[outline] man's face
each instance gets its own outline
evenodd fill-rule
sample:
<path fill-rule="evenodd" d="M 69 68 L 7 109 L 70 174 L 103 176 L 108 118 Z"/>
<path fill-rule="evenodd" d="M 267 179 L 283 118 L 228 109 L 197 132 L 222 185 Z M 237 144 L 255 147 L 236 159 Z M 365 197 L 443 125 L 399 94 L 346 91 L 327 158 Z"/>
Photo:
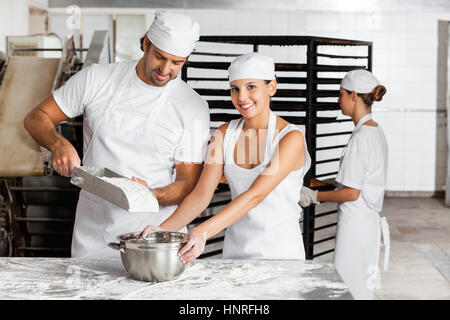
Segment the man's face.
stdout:
<path fill-rule="evenodd" d="M 162 87 L 166 85 L 169 81 L 175 79 L 182 68 L 187 59 L 186 57 L 181 57 L 170 54 L 164 51 L 159 49 L 154 45 L 152 44 L 146 39 L 144 45 L 144 62 L 145 74 L 147 79 L 151 84 L 155 86 Z"/>

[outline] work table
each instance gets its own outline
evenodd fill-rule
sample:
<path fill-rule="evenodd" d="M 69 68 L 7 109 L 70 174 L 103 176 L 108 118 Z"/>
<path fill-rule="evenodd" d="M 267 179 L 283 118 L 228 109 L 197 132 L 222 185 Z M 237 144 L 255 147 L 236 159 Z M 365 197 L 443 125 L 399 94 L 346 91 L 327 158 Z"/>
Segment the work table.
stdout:
<path fill-rule="evenodd" d="M 170 300 L 174 299 L 201 300 L 213 300 L 228 299 L 232 300 L 273 299 L 281 300 L 296 299 L 352 299 L 349 289 L 342 281 L 332 264 L 317 263 L 310 261 L 288 260 L 239 260 L 217 259 L 198 259 L 188 266 L 179 278 L 171 281 L 156 283 L 138 281 L 133 279 L 123 267 L 120 259 L 102 260 L 98 259 L 44 258 L 0 258 L 0 299 L 153 299 Z"/>

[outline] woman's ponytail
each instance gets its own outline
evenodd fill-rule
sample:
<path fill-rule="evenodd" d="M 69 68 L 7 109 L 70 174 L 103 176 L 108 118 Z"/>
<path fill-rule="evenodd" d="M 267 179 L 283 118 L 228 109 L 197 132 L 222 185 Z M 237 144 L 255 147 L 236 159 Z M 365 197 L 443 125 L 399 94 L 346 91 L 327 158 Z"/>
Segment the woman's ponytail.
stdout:
<path fill-rule="evenodd" d="M 371 95 L 371 100 L 374 101 L 381 101 L 382 99 L 382 98 L 386 92 L 386 88 L 382 85 L 378 85 L 372 90 Z"/>
<path fill-rule="evenodd" d="M 366 106 L 370 108 L 372 105 L 374 101 L 381 101 L 381 100 L 383 96 L 386 92 L 386 88 L 382 85 L 377 85 L 372 91 L 371 93 L 364 94 L 358 93 L 358 95 L 362 100 Z"/>

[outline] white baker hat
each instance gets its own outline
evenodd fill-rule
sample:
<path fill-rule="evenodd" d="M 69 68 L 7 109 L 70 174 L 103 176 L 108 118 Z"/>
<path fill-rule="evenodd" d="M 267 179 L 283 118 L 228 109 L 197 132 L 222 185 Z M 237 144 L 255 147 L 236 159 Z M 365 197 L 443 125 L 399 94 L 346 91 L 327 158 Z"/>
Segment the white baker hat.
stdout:
<path fill-rule="evenodd" d="M 275 67 L 273 58 L 257 53 L 252 53 L 239 56 L 232 61 L 228 69 L 229 82 L 239 79 L 250 79 L 275 80 Z"/>
<path fill-rule="evenodd" d="M 162 11 L 156 11 L 154 20 L 147 33 L 148 39 L 158 48 L 170 54 L 182 57 L 187 57 L 193 51 L 195 44 L 199 39 L 199 24 L 190 17 L 186 15 Z"/>
<path fill-rule="evenodd" d="M 357 70 L 353 70 L 348 72 L 342 80 L 340 84 L 341 87 L 350 91 L 354 91 L 358 93 L 371 93 L 374 88 L 380 84 L 374 75 L 370 72 L 366 70 L 359 69 Z"/>

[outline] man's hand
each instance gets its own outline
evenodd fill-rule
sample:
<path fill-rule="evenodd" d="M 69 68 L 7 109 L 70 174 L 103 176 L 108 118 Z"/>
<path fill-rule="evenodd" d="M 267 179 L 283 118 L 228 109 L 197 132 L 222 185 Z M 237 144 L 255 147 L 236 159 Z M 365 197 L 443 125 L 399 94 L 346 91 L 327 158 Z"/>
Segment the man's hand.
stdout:
<path fill-rule="evenodd" d="M 174 182 L 166 186 L 160 187 L 156 187 L 151 190 L 156 197 L 160 206 L 179 205 L 193 189 L 197 182 L 201 173 L 203 166 L 201 163 L 181 163 L 176 161 L 175 164 L 176 177 Z"/>
<path fill-rule="evenodd" d="M 206 243 L 207 237 L 207 233 L 196 228 L 191 229 L 185 237 L 188 241 L 179 251 L 178 255 L 181 262 L 189 264 L 199 256 L 204 251 Z"/>
<path fill-rule="evenodd" d="M 148 185 L 146 181 L 142 179 L 138 178 L 134 176 L 132 176 L 132 181 L 138 182 L 139 183 L 147 187 L 148 187 Z"/>
<path fill-rule="evenodd" d="M 137 182 L 145 186 L 151 191 L 158 201 L 158 204 L 160 200 L 159 197 L 160 197 L 159 190 L 155 188 L 156 189 L 151 189 L 148 185 L 148 184 L 145 180 L 138 178 L 134 176 L 132 176 L 132 181 Z"/>
<path fill-rule="evenodd" d="M 81 162 L 78 154 L 76 150 L 70 142 L 63 138 L 60 138 L 51 149 L 52 153 L 51 162 L 53 167 L 60 175 L 68 177 L 72 176 L 73 172 L 75 166 L 80 166 Z"/>

